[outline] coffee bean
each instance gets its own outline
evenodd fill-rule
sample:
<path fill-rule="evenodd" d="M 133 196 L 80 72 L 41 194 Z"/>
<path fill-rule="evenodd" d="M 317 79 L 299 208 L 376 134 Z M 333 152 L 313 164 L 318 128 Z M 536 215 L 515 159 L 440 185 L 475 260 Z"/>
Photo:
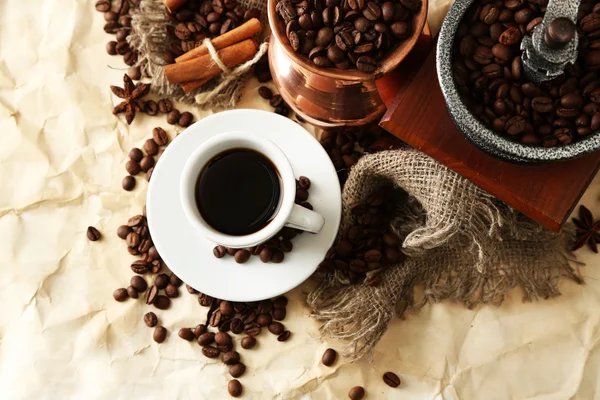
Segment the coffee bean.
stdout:
<path fill-rule="evenodd" d="M 230 335 L 224 332 L 219 332 L 215 334 L 214 339 L 217 345 L 223 346 L 228 345 L 232 343 L 232 339 Z"/>
<path fill-rule="evenodd" d="M 145 324 L 149 327 L 154 327 L 157 325 L 158 321 L 157 317 L 154 312 L 149 312 L 144 315 L 144 320 Z"/>
<path fill-rule="evenodd" d="M 247 262 L 250 258 L 251 254 L 247 250 L 243 249 L 236 251 L 234 258 L 235 258 L 236 263 L 241 264 Z"/>
<path fill-rule="evenodd" d="M 153 156 L 151 155 L 156 155 L 158 152 L 158 144 L 153 140 L 155 139 L 147 139 L 144 144 L 144 149 L 148 155 Z M 128 171 L 128 172 L 132 173 L 129 171 Z"/>
<path fill-rule="evenodd" d="M 182 113 L 178 121 L 178 125 L 182 127 L 187 127 L 191 125 L 193 121 L 193 115 L 189 112 L 186 112 Z"/>
<path fill-rule="evenodd" d="M 279 322 L 272 322 L 268 327 L 269 332 L 270 332 L 275 335 L 280 335 L 285 329 L 283 325 Z"/>
<path fill-rule="evenodd" d="M 256 339 L 252 336 L 247 336 L 242 339 L 241 344 L 242 348 L 247 349 L 252 349 L 256 344 Z"/>
<path fill-rule="evenodd" d="M 111 6 L 111 1 L 109 0 L 98 0 L 95 4 L 96 11 L 102 12 L 106 12 L 110 10 Z"/>
<path fill-rule="evenodd" d="M 271 262 L 276 263 L 281 263 L 285 257 L 283 252 L 280 250 L 275 250 L 271 258 Z"/>
<path fill-rule="evenodd" d="M 168 113 L 167 118 L 167 122 L 172 125 L 177 124 L 181 116 L 181 115 L 178 110 L 174 109 Z"/>
<path fill-rule="evenodd" d="M 129 297 L 127 289 L 123 288 L 119 288 L 113 292 L 113 296 L 116 301 L 121 302 L 122 302 L 128 299 Z"/>
<path fill-rule="evenodd" d="M 287 341 L 289 338 L 291 334 L 291 332 L 287 330 L 286 330 L 278 336 L 277 340 L 280 342 Z"/>
<path fill-rule="evenodd" d="M 234 351 L 230 351 L 223 354 L 221 359 L 223 363 L 230 366 L 236 364 L 240 361 L 240 356 L 238 352 Z"/>
<path fill-rule="evenodd" d="M 270 261 L 272 257 L 273 253 L 271 249 L 266 247 L 262 249 L 260 253 L 260 258 L 263 263 L 266 263 Z"/>
<path fill-rule="evenodd" d="M 166 296 L 160 295 L 158 296 L 157 296 L 155 301 L 154 304 L 155 307 L 161 310 L 165 310 L 169 308 L 171 304 L 171 300 Z"/>
<path fill-rule="evenodd" d="M 399 386 L 401 382 L 400 378 L 394 373 L 392 372 L 385 372 L 383 376 L 383 381 L 389 386 L 393 388 L 395 388 Z"/>
<path fill-rule="evenodd" d="M 377 68 L 377 61 L 371 57 L 367 56 L 362 56 L 357 59 L 356 66 L 359 71 L 369 73 L 374 72 Z"/>
<path fill-rule="evenodd" d="M 334 364 L 337 358 L 337 353 L 334 349 L 330 348 L 328 348 L 324 353 L 322 357 L 322 363 L 326 366 L 330 366 Z"/>
<path fill-rule="evenodd" d="M 170 298 L 175 298 L 179 297 L 179 290 L 177 286 L 170 284 L 165 288 L 165 294 Z"/>
<path fill-rule="evenodd" d="M 258 313 L 269 313 L 272 311 L 273 307 L 273 303 L 271 300 L 267 299 L 268 300 L 263 300 L 258 303 L 257 310 Z"/>
<path fill-rule="evenodd" d="M 377 3 L 371 1 L 367 3 L 365 8 L 363 9 L 363 13 L 364 17 L 371 21 L 375 21 L 380 19 L 382 15 L 382 13 L 381 9 Z"/>
<path fill-rule="evenodd" d="M 165 341 L 167 334 L 167 329 L 162 326 L 156 326 L 153 334 L 153 338 L 156 343 L 162 343 Z"/>
<path fill-rule="evenodd" d="M 228 382 L 228 391 L 231 397 L 238 397 L 242 395 L 243 389 L 242 384 L 236 379 L 234 379 Z"/>
<path fill-rule="evenodd" d="M 256 322 L 259 326 L 264 327 L 269 325 L 272 321 L 272 316 L 269 314 L 259 314 L 257 317 Z"/>
<path fill-rule="evenodd" d="M 168 143 L 169 139 L 167 134 L 165 130 L 159 127 L 155 127 L 152 132 L 153 139 L 154 143 L 158 146 L 166 146 Z M 158 153 L 158 148 L 157 151 Z"/>
<path fill-rule="evenodd" d="M 112 55 L 117 55 L 117 44 L 119 44 L 115 41 L 108 41 L 106 45 L 106 50 L 107 54 Z"/>
<path fill-rule="evenodd" d="M 197 339 L 202 335 L 207 332 L 207 328 L 206 325 L 202 324 L 198 324 L 194 329 L 193 331 L 194 335 Z"/>
<path fill-rule="evenodd" d="M 551 111 L 552 111 L 553 105 L 552 99 L 548 97 L 536 97 L 532 99 L 531 103 L 531 107 L 536 111 L 540 113 L 547 113 Z"/>
<path fill-rule="evenodd" d="M 201 351 L 204 356 L 208 358 L 216 358 L 219 356 L 220 352 L 220 350 L 215 347 L 211 346 L 203 346 Z"/>
<path fill-rule="evenodd" d="M 235 334 L 239 334 L 242 332 L 243 332 L 244 327 L 244 323 L 242 322 L 240 318 L 235 318 L 231 320 L 230 327 L 231 331 Z"/>
<path fill-rule="evenodd" d="M 259 86 L 258 92 L 261 97 L 267 100 L 270 100 L 273 96 L 272 90 L 265 86 L 261 86 L 260 88 Z"/>
<path fill-rule="evenodd" d="M 205 332 L 199 336 L 197 341 L 199 345 L 204 346 L 210 345 L 210 344 L 214 342 L 215 337 L 215 333 L 211 332 Z"/>
<path fill-rule="evenodd" d="M 163 273 L 161 274 L 159 274 L 154 280 L 154 285 L 158 287 L 158 289 L 164 289 L 169 283 L 169 276 Z"/>
<path fill-rule="evenodd" d="M 191 341 L 195 339 L 194 333 L 193 333 L 192 329 L 188 328 L 181 328 L 178 332 L 179 337 L 187 341 Z"/>
<path fill-rule="evenodd" d="M 244 330 L 247 334 L 251 336 L 255 336 L 259 335 L 261 331 L 261 327 L 257 324 L 255 323 L 245 324 Z"/>
<path fill-rule="evenodd" d="M 142 274 L 147 273 L 149 269 L 149 265 L 146 261 L 142 260 L 136 260 L 131 264 L 131 268 L 134 273 L 138 274 Z"/>
<path fill-rule="evenodd" d="M 517 80 L 521 79 L 522 73 L 522 67 L 521 58 L 522 57 L 518 56 L 513 59 L 513 60 L 511 64 L 511 72 L 513 79 Z"/>
<path fill-rule="evenodd" d="M 87 229 L 87 230 L 86 234 L 89 241 L 96 241 L 100 239 L 102 235 L 101 234 L 95 227 L 91 226 L 90 225 Z"/>
<path fill-rule="evenodd" d="M 138 292 L 142 292 L 146 291 L 148 286 L 147 283 L 144 278 L 138 275 L 133 275 L 130 281 L 131 286 L 133 286 Z"/>
<path fill-rule="evenodd" d="M 246 369 L 245 365 L 240 362 L 230 366 L 229 371 L 230 375 L 235 378 L 237 378 L 243 375 Z"/>
<path fill-rule="evenodd" d="M 351 388 L 348 394 L 348 397 L 352 400 L 359 400 L 363 399 L 365 395 L 365 391 L 363 387 L 359 386 L 354 386 L 356 387 Z"/>
<path fill-rule="evenodd" d="M 223 246 L 218 245 L 220 246 L 215 246 L 213 250 L 213 253 L 216 258 L 220 258 L 224 257 L 227 253 L 226 248 Z"/>

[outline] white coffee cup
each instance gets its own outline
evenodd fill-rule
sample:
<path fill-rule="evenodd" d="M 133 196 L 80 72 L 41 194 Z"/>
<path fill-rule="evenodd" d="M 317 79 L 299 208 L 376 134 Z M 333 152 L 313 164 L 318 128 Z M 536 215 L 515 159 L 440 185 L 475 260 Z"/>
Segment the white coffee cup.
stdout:
<path fill-rule="evenodd" d="M 181 203 L 185 214 L 193 226 L 200 231 L 203 236 L 217 244 L 234 248 L 252 247 L 264 242 L 274 236 L 285 226 L 303 230 L 317 234 L 323 227 L 325 220 L 321 215 L 294 203 L 296 192 L 296 180 L 291 164 L 281 149 L 272 142 L 259 136 L 245 132 L 232 132 L 219 134 L 206 141 L 194 151 L 184 166 L 180 183 Z M 281 180 L 280 198 L 279 206 L 270 222 L 263 228 L 251 234 L 239 236 L 227 235 L 212 228 L 203 218 L 197 207 L 195 199 L 195 188 L 199 175 L 204 168 L 215 156 L 228 150 L 242 148 L 257 151 L 269 159 L 277 169 Z"/>

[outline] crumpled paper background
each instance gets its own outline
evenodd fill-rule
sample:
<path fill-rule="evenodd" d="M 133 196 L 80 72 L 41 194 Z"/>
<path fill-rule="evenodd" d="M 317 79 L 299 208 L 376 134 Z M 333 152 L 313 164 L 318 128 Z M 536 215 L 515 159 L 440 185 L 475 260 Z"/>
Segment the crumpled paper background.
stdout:
<path fill-rule="evenodd" d="M 143 177 L 134 192 L 124 192 L 120 185 L 129 148 L 142 145 L 154 126 L 163 126 L 173 137 L 179 129 L 168 125 L 163 117 L 138 116 L 130 127 L 110 113 L 114 100 L 107 86 L 121 83 L 124 66 L 120 58 L 106 55 L 105 44 L 111 37 L 103 32 L 103 16 L 94 10 L 94 0 L 4 0 L 0 5 L 0 180 L 2 187 L 0 194 L 0 384 L 3 399 L 226 399 L 227 368 L 219 362 L 202 357 L 199 346 L 178 339 L 177 329 L 202 322 L 206 312 L 184 289 L 169 311 L 156 313 L 171 335 L 164 344 L 157 345 L 141 318 L 148 308 L 142 301 L 114 302 L 112 290 L 126 285 L 132 274 L 129 268 L 132 258 L 116 234 L 117 227 L 142 209 L 146 185 Z M 351 363 L 340 359 L 331 369 L 320 364 L 321 355 L 328 346 L 340 349 L 344 344 L 317 340 L 318 324 L 308 318 L 309 310 L 303 306 L 302 287 L 289 293 L 290 303 L 285 324 L 294 334 L 288 342 L 278 343 L 273 335 L 262 333 L 257 349 L 241 352 L 248 369 L 242 379 L 245 399 L 342 399 L 353 385 L 364 385 L 370 399 L 588 399 L 600 397 L 600 305 L 600 257 L 584 249 L 577 254 L 585 266 L 586 286 L 564 283 L 562 297 L 539 303 L 522 304 L 517 292 L 500 308 L 486 307 L 471 311 L 450 303 L 430 305 L 403 321 L 396 320 L 375 350 L 374 359 Z M 256 93 L 257 81 L 251 81 L 240 107 L 271 109 Z M 581 201 L 600 215 L 600 180 L 598 176 Z M 430 22 L 437 31 L 449 0 L 430 1 Z M 404 383 L 397 390 L 385 386 L 380 377 L 388 369 L 397 373 Z M 84 234 L 88 225 L 95 225 L 105 235 L 100 242 L 90 243 Z M 198 118 L 208 114 L 193 111 Z"/>

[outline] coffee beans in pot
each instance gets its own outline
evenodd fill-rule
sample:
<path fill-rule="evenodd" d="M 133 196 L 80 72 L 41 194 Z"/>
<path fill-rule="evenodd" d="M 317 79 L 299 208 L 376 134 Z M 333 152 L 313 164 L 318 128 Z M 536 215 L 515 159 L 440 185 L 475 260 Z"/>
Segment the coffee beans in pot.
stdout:
<path fill-rule="evenodd" d="M 422 4 L 421 0 L 366 1 L 362 0 L 332 1 L 320 0 L 308 1 L 278 0 L 276 10 L 285 28 L 285 33 L 292 50 L 308 57 L 316 66 L 325 68 L 334 67 L 340 69 L 355 67 L 360 71 L 369 73 L 378 69 L 379 63 L 395 45 L 409 37 L 413 31 L 413 17 L 421 8 Z"/>
<path fill-rule="evenodd" d="M 537 29 L 544 16 L 546 2 L 528 0 L 497 2 L 477 0 L 468 10 L 457 32 L 453 60 L 454 79 L 458 90 L 469 110 L 489 128 L 508 139 L 529 145 L 549 147 L 566 145 L 582 138 L 596 130 L 590 119 L 598 111 L 600 100 L 593 91 L 600 86 L 600 51 L 594 43 L 598 40 L 597 26 L 598 14 L 592 10 L 593 0 L 583 0 L 577 20 L 577 31 L 571 31 L 560 24 L 551 24 L 545 35 L 546 43 L 550 46 L 561 45 L 574 34 L 579 34 L 578 58 L 575 65 L 568 65 L 563 76 L 540 85 L 530 82 L 523 71 L 520 46 L 524 35 L 530 35 Z"/>

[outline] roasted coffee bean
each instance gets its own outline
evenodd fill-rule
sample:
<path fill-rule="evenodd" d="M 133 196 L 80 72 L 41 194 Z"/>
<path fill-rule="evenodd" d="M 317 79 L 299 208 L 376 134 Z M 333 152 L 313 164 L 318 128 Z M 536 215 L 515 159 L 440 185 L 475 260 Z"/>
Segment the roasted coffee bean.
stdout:
<path fill-rule="evenodd" d="M 214 340 L 218 346 L 224 346 L 228 345 L 232 343 L 232 339 L 230 335 L 225 332 L 219 332 L 215 334 Z"/>
<path fill-rule="evenodd" d="M 144 315 L 144 320 L 145 324 L 149 327 L 154 327 L 157 325 L 158 321 L 157 317 L 154 312 L 149 312 Z"/>
<path fill-rule="evenodd" d="M 165 310 L 169 308 L 171 304 L 171 301 L 169 297 L 161 295 L 157 296 L 155 301 L 154 304 L 155 307 L 161 310 Z"/>
<path fill-rule="evenodd" d="M 400 378 L 394 373 L 392 372 L 388 372 L 384 373 L 383 378 L 384 383 L 393 388 L 395 388 L 399 386 L 401 382 Z"/>
<path fill-rule="evenodd" d="M 193 333 L 192 329 L 188 328 L 181 328 L 178 332 L 178 336 L 184 340 L 189 341 L 191 341 L 195 339 L 194 333 Z"/>
<path fill-rule="evenodd" d="M 138 275 L 134 275 L 130 280 L 130 284 L 139 292 L 143 292 L 146 291 L 148 286 L 146 280 L 142 277 Z"/>
<path fill-rule="evenodd" d="M 178 110 L 174 109 L 168 113 L 167 118 L 167 122 L 172 125 L 177 124 L 181 116 Z"/>
<path fill-rule="evenodd" d="M 363 399 L 365 395 L 365 391 L 363 387 L 359 386 L 354 386 L 356 387 L 351 388 L 348 394 L 348 397 L 352 400 L 359 400 Z"/>
<path fill-rule="evenodd" d="M 164 274 L 159 274 L 154 280 L 154 285 L 155 285 L 160 289 L 164 289 L 169 283 L 169 276 L 163 273 Z"/>
<path fill-rule="evenodd" d="M 272 321 L 272 316 L 269 314 L 260 314 L 257 316 L 256 323 L 262 327 L 268 326 Z"/>
<path fill-rule="evenodd" d="M 226 248 L 223 246 L 218 245 L 220 246 L 215 246 L 213 250 L 213 253 L 216 258 L 220 258 L 224 257 L 227 253 Z"/>
<path fill-rule="evenodd" d="M 146 292 L 146 296 L 145 303 L 149 305 L 154 304 L 158 295 L 159 289 L 155 286 L 154 285 Z"/>
<path fill-rule="evenodd" d="M 210 326 L 214 327 L 218 327 L 220 325 L 222 318 L 222 316 L 220 310 L 216 309 L 218 310 L 213 311 L 210 317 L 209 322 Z"/>
<path fill-rule="evenodd" d="M 240 356 L 238 352 L 234 351 L 230 351 L 223 354 L 221 359 L 223 363 L 230 366 L 236 364 L 240 361 Z"/>
<path fill-rule="evenodd" d="M 179 290 L 177 286 L 170 284 L 165 288 L 165 294 L 170 298 L 175 298 L 179 297 Z"/>
<path fill-rule="evenodd" d="M 270 261 L 272 257 L 273 251 L 269 248 L 266 247 L 262 249 L 260 253 L 260 258 L 263 263 L 266 263 Z"/>
<path fill-rule="evenodd" d="M 160 112 L 163 113 L 170 113 L 173 109 L 173 105 L 171 100 L 166 98 L 165 98 L 158 100 L 158 107 Z"/>
<path fill-rule="evenodd" d="M 153 139 L 155 143 L 159 146 L 166 146 L 168 143 L 169 139 L 167 134 L 165 130 L 159 127 L 155 127 L 152 132 Z"/>
<path fill-rule="evenodd" d="M 140 242 L 140 235 L 136 232 L 131 231 L 131 227 L 126 227 L 130 230 L 126 237 L 126 242 L 128 246 L 129 247 L 133 248 L 138 246 Z"/>
<path fill-rule="evenodd" d="M 222 315 L 229 316 L 234 314 L 233 304 L 228 301 L 224 300 L 220 302 L 219 308 L 220 310 Z"/>
<path fill-rule="evenodd" d="M 151 168 L 154 166 L 155 162 L 154 158 L 149 155 L 145 155 L 140 162 L 140 167 L 141 171 L 146 172 Z"/>
<path fill-rule="evenodd" d="M 208 358 L 216 358 L 219 356 L 220 352 L 220 350 L 215 347 L 211 346 L 203 346 L 201 351 L 204 356 Z"/>
<path fill-rule="evenodd" d="M 251 336 L 255 336 L 259 335 L 261 331 L 261 327 L 257 324 L 255 323 L 251 323 L 246 325 L 245 324 L 244 330 L 247 334 Z"/>
<path fill-rule="evenodd" d="M 157 154 L 158 152 L 158 144 L 153 140 L 155 139 L 147 139 L 144 144 L 144 149 L 148 155 L 152 156 Z M 128 172 L 132 173 L 129 171 L 128 171 Z"/>
<path fill-rule="evenodd" d="M 102 12 L 106 12 L 110 11 L 111 5 L 111 0 L 98 0 L 95 4 L 96 11 Z"/>
<path fill-rule="evenodd" d="M 269 332 L 270 332 L 275 335 L 280 335 L 285 329 L 283 325 L 279 322 L 272 322 L 268 327 Z"/>
<path fill-rule="evenodd" d="M 146 261 L 142 260 L 136 260 L 131 264 L 131 268 L 134 273 L 138 274 L 142 274 L 147 273 L 149 269 L 149 265 Z"/>
<path fill-rule="evenodd" d="M 260 88 L 259 86 L 258 92 L 261 97 L 267 100 L 270 100 L 273 96 L 272 90 L 265 86 L 261 86 Z"/>
<path fill-rule="evenodd" d="M 531 103 L 531 107 L 536 111 L 540 113 L 547 113 L 551 111 L 552 111 L 553 105 L 552 99 L 548 97 L 536 97 L 532 99 Z"/>
<path fill-rule="evenodd" d="M 95 227 L 91 226 L 90 225 L 87 229 L 86 235 L 89 241 L 96 241 L 100 239 L 102 235 L 101 234 Z"/>
<path fill-rule="evenodd" d="M 153 338 L 156 343 L 161 343 L 165 341 L 167 334 L 167 329 L 162 326 L 156 326 L 153 334 Z"/>
<path fill-rule="evenodd" d="M 367 56 L 362 56 L 357 59 L 356 66 L 359 71 L 369 73 L 374 72 L 377 68 L 377 61 L 371 57 Z"/>
<path fill-rule="evenodd" d="M 113 292 L 113 297 L 116 301 L 121 302 L 122 302 L 128 299 L 129 297 L 127 289 L 123 288 L 119 288 Z"/>
<path fill-rule="evenodd" d="M 253 323 L 256 319 L 258 314 L 257 314 L 256 310 L 247 310 L 241 317 L 242 322 L 246 325 L 249 324 Z"/>
<path fill-rule="evenodd" d="M 280 334 L 277 339 L 277 340 L 281 342 L 286 341 L 288 340 L 291 334 L 291 332 L 287 330 L 286 330 Z"/>
<path fill-rule="evenodd" d="M 214 342 L 215 337 L 215 333 L 211 332 L 207 332 L 203 333 L 199 336 L 197 341 L 199 345 L 204 346 L 210 345 L 210 344 Z"/>
<path fill-rule="evenodd" d="M 281 263 L 284 259 L 285 258 L 284 253 L 280 250 L 275 250 L 271 258 L 271 262 L 276 263 Z"/>
<path fill-rule="evenodd" d="M 239 318 L 235 318 L 231 320 L 230 327 L 231 331 L 235 334 L 239 334 L 242 332 L 243 332 L 244 327 L 244 323 Z"/>
<path fill-rule="evenodd" d="M 324 353 L 322 357 L 322 363 L 326 366 L 332 366 L 335 362 L 337 358 L 337 353 L 334 349 L 330 348 L 328 348 Z"/>
<path fill-rule="evenodd" d="M 202 324 L 198 324 L 194 329 L 193 334 L 194 332 L 194 335 L 197 339 L 201 337 L 200 336 L 207 332 L 207 328 L 206 325 Z"/>
<path fill-rule="evenodd" d="M 237 378 L 243 375 L 246 369 L 245 365 L 243 363 L 239 362 L 235 364 L 230 366 L 229 371 L 230 375 L 235 378 Z"/>
<path fill-rule="evenodd" d="M 179 126 L 183 127 L 187 127 L 191 125 L 193 121 L 193 115 L 189 112 L 183 112 L 185 113 L 181 113 L 180 117 L 177 123 L 178 123 Z"/>
<path fill-rule="evenodd" d="M 256 339 L 252 336 L 247 336 L 242 339 L 241 344 L 242 348 L 247 349 L 252 349 L 256 344 Z"/>
<path fill-rule="evenodd" d="M 244 249 L 242 249 L 236 251 L 234 258 L 236 262 L 236 263 L 241 264 L 246 262 L 249 260 L 251 255 L 250 252 Z"/>
<path fill-rule="evenodd" d="M 228 382 L 228 391 L 231 397 L 239 397 L 243 393 L 243 389 L 242 385 L 237 379 L 233 379 Z"/>

